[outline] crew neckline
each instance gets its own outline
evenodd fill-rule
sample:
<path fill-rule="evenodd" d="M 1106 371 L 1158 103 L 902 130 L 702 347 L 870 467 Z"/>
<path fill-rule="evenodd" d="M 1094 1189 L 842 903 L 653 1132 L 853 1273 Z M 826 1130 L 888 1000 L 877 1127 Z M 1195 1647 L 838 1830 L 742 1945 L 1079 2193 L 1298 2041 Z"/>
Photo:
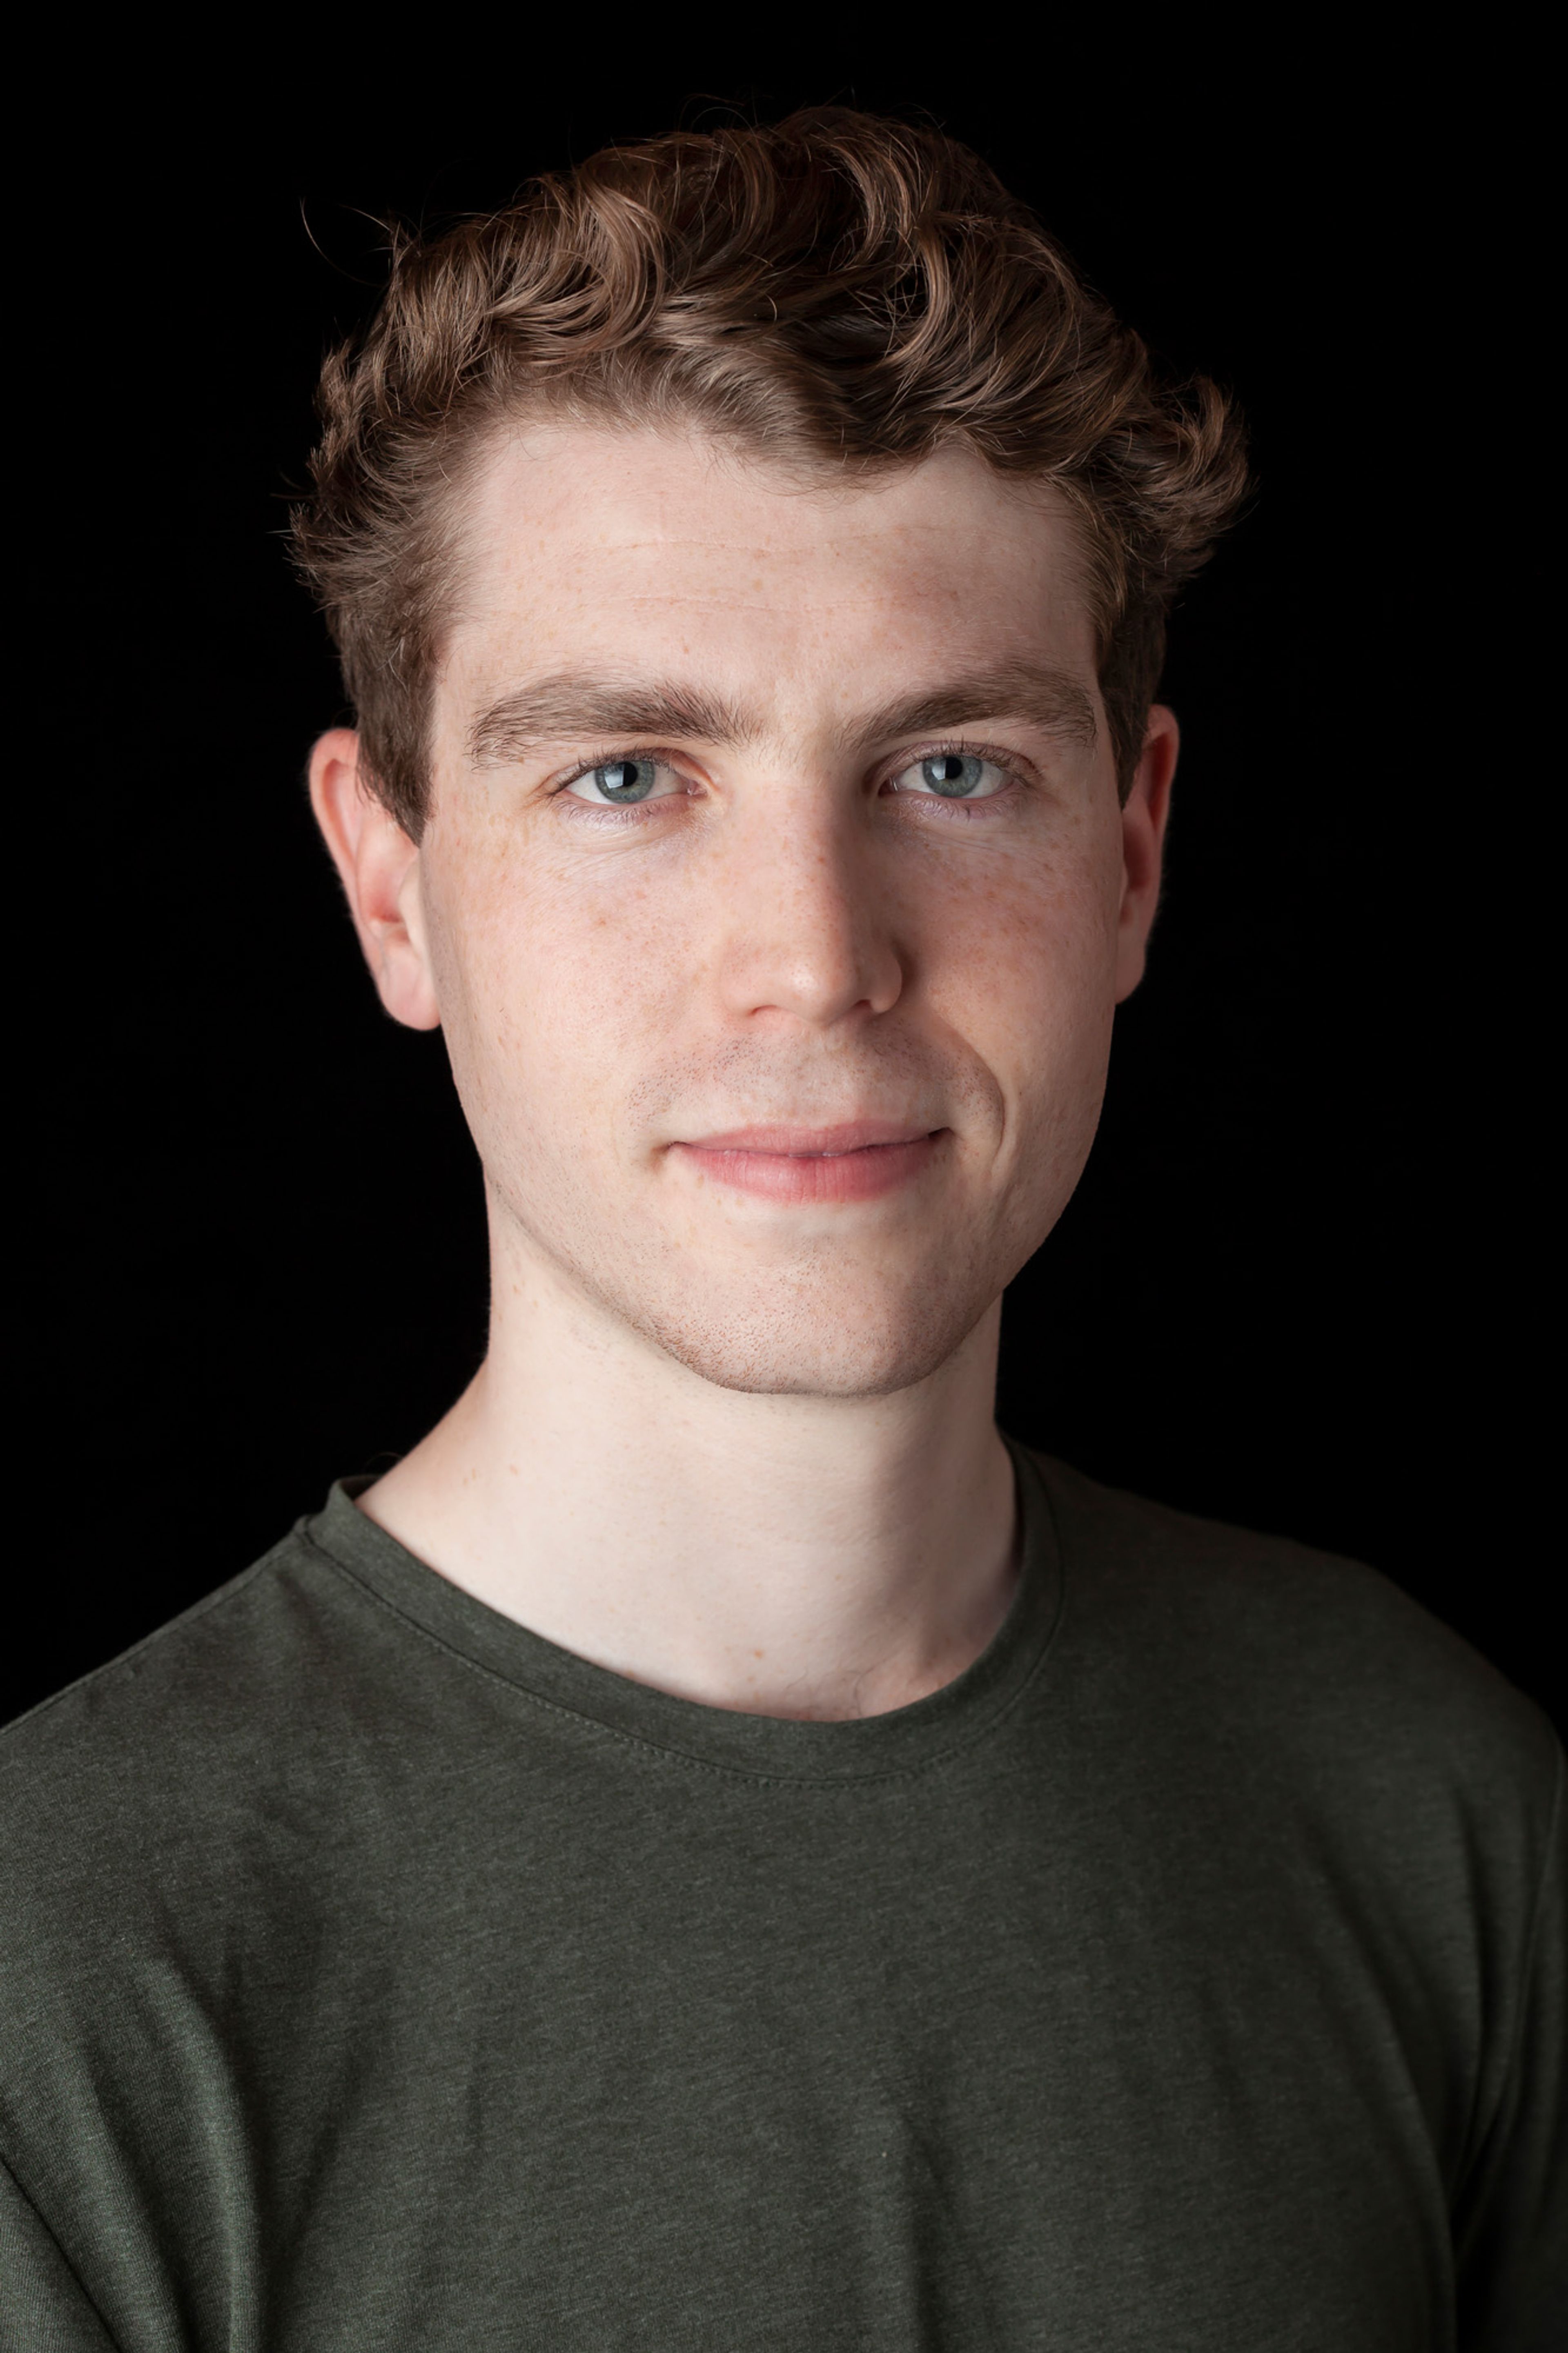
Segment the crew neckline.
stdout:
<path fill-rule="evenodd" d="M 358 1508 L 356 1499 L 374 1482 L 369 1475 L 337 1482 L 322 1511 L 300 1524 L 300 1537 L 398 1615 L 446 1647 L 550 1708 L 570 1714 L 621 1737 L 700 1764 L 759 1778 L 821 1783 L 887 1778 L 927 1767 L 982 1739 L 1010 1712 L 1046 1655 L 1061 1612 L 1061 1550 L 1049 1493 L 1037 1459 L 1005 1435 L 1015 1469 L 1022 1536 L 1020 1575 L 1007 1615 L 987 1649 L 952 1682 L 910 1704 L 866 1718 L 824 1723 L 749 1715 L 674 1696 L 588 1661 L 511 1619 L 439 1575 Z"/>

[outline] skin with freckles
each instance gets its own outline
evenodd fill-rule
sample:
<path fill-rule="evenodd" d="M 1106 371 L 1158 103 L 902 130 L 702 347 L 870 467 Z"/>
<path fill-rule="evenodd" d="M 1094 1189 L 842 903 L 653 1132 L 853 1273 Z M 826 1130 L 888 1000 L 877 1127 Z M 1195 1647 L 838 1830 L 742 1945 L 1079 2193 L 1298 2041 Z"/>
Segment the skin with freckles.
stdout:
<path fill-rule="evenodd" d="M 710 1704 L 793 1715 L 852 1715 L 912 1702 L 963 1670 L 997 1630 L 1015 1576 L 1011 1472 L 992 1420 L 999 1294 L 1058 1217 L 1088 1157 L 1103 1092 L 1114 1006 L 1141 977 L 1175 747 L 1174 721 L 1157 709 L 1127 806 L 1120 806 L 1071 512 L 1046 486 L 1020 487 L 958 451 L 854 482 L 787 477 L 691 434 L 554 424 L 498 434 L 463 491 L 460 587 L 435 692 L 430 818 L 416 847 L 363 789 L 353 734 L 334 730 L 315 749 L 311 792 L 384 1004 L 402 1021 L 442 1028 L 487 1178 L 495 1296 L 488 1363 L 448 1419 L 363 1499 L 363 1507 L 437 1570 L 599 1663 Z"/>

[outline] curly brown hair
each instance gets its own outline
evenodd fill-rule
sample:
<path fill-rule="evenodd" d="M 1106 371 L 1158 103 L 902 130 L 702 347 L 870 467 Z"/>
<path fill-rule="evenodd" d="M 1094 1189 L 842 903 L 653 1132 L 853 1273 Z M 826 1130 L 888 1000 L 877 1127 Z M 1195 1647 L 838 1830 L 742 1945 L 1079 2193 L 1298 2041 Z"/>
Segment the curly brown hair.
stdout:
<path fill-rule="evenodd" d="M 1082 281 L 1056 243 L 975 154 L 942 132 L 838 108 L 798 113 L 774 126 L 678 133 L 599 153 L 568 174 L 538 177 L 510 207 L 423 240 L 395 231 L 385 295 L 365 332 L 328 356 L 320 384 L 322 436 L 311 461 L 312 491 L 291 518 L 297 559 L 327 616 L 359 720 L 364 765 L 375 790 L 416 840 L 426 820 L 432 683 L 460 565 L 455 493 L 487 428 L 541 411 L 614 424 L 691 423 L 794 469 L 867 470 L 915 461 L 943 446 L 967 446 L 1001 472 L 1053 483 L 1076 511 L 1088 563 L 1101 684 L 1122 791 L 1130 785 L 1162 666 L 1168 607 L 1234 513 L 1247 486 L 1241 421 L 1210 381 L 1159 382 L 1143 344 Z"/>

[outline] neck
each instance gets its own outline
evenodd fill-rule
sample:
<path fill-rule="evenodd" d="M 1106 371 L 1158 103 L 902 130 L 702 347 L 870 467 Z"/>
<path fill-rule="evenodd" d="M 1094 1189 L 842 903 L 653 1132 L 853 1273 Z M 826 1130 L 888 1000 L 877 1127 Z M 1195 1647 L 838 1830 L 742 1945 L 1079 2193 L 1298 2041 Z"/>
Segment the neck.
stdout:
<path fill-rule="evenodd" d="M 1013 1470 L 993 1420 L 999 1302 L 947 1362 L 911 1388 L 873 1398 L 755 1395 L 716 1387 L 611 1319 L 544 1261 L 496 1265 L 490 1352 L 471 1387 L 427 1439 L 362 1498 L 362 1508 L 419 1558 L 486 1603 L 565 1648 L 625 1676 L 707 1704 L 783 1718 L 845 1720 L 906 1705 L 953 1680 L 987 1645 L 1005 1616 L 1016 1574 Z"/>

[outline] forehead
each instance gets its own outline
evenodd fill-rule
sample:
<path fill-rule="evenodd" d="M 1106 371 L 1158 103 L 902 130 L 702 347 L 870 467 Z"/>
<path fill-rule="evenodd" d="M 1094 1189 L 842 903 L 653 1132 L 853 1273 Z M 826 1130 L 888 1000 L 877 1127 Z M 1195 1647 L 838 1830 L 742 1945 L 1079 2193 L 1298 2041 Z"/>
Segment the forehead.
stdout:
<path fill-rule="evenodd" d="M 1046 659 L 1093 677 L 1094 647 L 1079 538 L 1068 503 L 1048 486 L 1008 481 L 970 453 L 954 450 L 848 485 L 796 478 L 691 433 L 554 425 L 508 429 L 483 452 L 468 485 L 461 515 L 462 586 L 443 670 L 460 693 L 483 692 L 520 670 L 546 672 L 583 659 L 680 667 L 743 691 L 771 681 L 775 702 L 796 692 L 843 702 L 900 682 L 922 664 Z"/>

